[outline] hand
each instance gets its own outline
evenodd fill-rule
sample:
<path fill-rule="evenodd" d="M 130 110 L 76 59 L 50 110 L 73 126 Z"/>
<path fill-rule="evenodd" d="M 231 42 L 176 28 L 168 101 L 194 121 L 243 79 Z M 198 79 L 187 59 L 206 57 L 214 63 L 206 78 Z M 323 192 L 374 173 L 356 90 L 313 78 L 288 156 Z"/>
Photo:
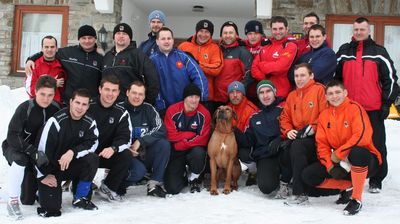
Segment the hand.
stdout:
<path fill-rule="evenodd" d="M 388 116 L 390 112 L 390 106 L 383 104 L 381 107 L 380 114 L 380 118 L 383 120 L 385 120 Z"/>
<path fill-rule="evenodd" d="M 281 147 L 281 138 L 282 137 L 278 136 L 269 143 L 269 151 L 271 155 L 275 155 L 278 154 L 281 148 L 280 145 Z"/>
<path fill-rule="evenodd" d="M 57 187 L 57 181 L 54 175 L 50 174 L 48 175 L 44 178 L 41 181 L 41 183 L 50 187 Z"/>
<path fill-rule="evenodd" d="M 25 71 L 26 75 L 28 75 L 32 74 L 32 70 L 36 69 L 35 68 L 35 64 L 34 61 L 30 60 L 28 60 L 25 65 Z"/>
<path fill-rule="evenodd" d="M 71 149 L 69 150 L 61 156 L 61 158 L 57 161 L 59 162 L 61 171 L 64 171 L 68 169 L 69 167 L 69 165 L 73 158 L 74 154 L 74 153 Z"/>
<path fill-rule="evenodd" d="M 302 129 L 297 132 L 296 138 L 305 138 L 311 136 L 315 134 L 315 132 L 311 125 L 308 125 L 306 126 Z"/>
<path fill-rule="evenodd" d="M 35 159 L 37 167 L 41 167 L 45 165 L 46 167 L 49 163 L 49 161 L 45 153 L 46 152 L 40 151 L 39 150 L 36 154 L 36 158 Z"/>
<path fill-rule="evenodd" d="M 287 138 L 291 140 L 292 140 L 296 139 L 298 131 L 297 133 L 297 130 L 291 129 L 293 130 L 290 130 L 287 134 Z"/>
<path fill-rule="evenodd" d="M 99 155 L 101 157 L 106 158 L 104 159 L 109 159 L 114 153 L 115 151 L 110 147 L 106 147 L 108 148 L 104 148 Z"/>
<path fill-rule="evenodd" d="M 129 149 L 131 152 L 133 156 L 133 157 L 137 157 L 139 154 L 139 150 L 141 143 L 140 145 L 140 141 L 136 140 L 135 141 L 132 145 L 131 145 Z"/>
<path fill-rule="evenodd" d="M 58 80 L 58 76 L 56 76 L 57 86 L 58 87 L 63 87 L 64 85 L 64 78 L 59 78 Z"/>
<path fill-rule="evenodd" d="M 334 151 L 333 151 L 331 155 L 331 161 L 334 163 L 338 163 L 342 160 L 340 159 L 336 156 L 336 155 Z"/>
<path fill-rule="evenodd" d="M 348 175 L 348 172 L 342 167 L 338 164 L 334 164 L 331 168 L 329 168 L 328 172 L 333 178 L 338 180 L 343 179 Z"/>

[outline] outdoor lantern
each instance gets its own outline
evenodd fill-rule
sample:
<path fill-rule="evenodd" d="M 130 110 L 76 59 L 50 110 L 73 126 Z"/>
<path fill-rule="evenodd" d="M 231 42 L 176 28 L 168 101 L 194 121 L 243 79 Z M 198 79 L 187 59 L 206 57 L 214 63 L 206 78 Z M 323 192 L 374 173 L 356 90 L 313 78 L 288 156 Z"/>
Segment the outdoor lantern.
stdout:
<path fill-rule="evenodd" d="M 107 37 L 108 33 L 104 27 L 104 23 L 101 28 L 98 32 L 98 35 L 99 41 L 103 50 L 106 50 L 107 46 Z"/>

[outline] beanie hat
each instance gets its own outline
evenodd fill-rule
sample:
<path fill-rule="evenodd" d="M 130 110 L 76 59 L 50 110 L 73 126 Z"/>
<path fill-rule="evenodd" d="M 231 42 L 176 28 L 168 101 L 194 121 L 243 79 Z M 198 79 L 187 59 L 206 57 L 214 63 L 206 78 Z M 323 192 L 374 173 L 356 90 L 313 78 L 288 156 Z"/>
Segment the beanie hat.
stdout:
<path fill-rule="evenodd" d="M 196 24 L 196 34 L 199 30 L 204 29 L 208 30 L 211 34 L 212 37 L 214 30 L 214 26 L 212 22 L 208 20 L 205 19 L 200 21 Z"/>
<path fill-rule="evenodd" d="M 153 19 L 158 19 L 165 25 L 166 20 L 166 16 L 165 15 L 162 11 L 158 10 L 155 10 L 151 12 L 148 16 L 148 20 L 149 24 Z"/>
<path fill-rule="evenodd" d="M 132 35 L 133 35 L 131 27 L 128 24 L 124 23 L 119 23 L 121 24 L 117 24 L 114 28 L 113 35 L 113 39 L 115 35 L 117 32 L 123 32 L 127 34 L 130 38 L 132 41 Z"/>
<path fill-rule="evenodd" d="M 237 90 L 241 92 L 245 95 L 246 94 L 245 92 L 245 88 L 243 84 L 241 82 L 237 81 L 233 81 L 230 85 L 229 83 L 228 90 L 228 94 L 235 90 Z"/>
<path fill-rule="evenodd" d="M 257 88 L 257 94 L 259 94 L 260 89 L 263 87 L 267 87 L 271 88 L 274 93 L 275 97 L 276 95 L 276 88 L 274 84 L 269 80 L 264 80 L 260 81 L 257 85 L 256 90 Z"/>
<path fill-rule="evenodd" d="M 80 27 L 78 31 L 78 41 L 81 37 L 86 36 L 92 36 L 96 38 L 97 38 L 95 29 L 92 26 L 88 25 L 84 25 Z"/>
<path fill-rule="evenodd" d="M 235 23 L 231 21 L 226 21 L 228 22 L 225 22 L 222 26 L 220 30 L 220 36 L 222 36 L 222 32 L 224 27 L 227 26 L 233 26 L 235 30 L 237 35 L 239 35 L 238 28 L 236 24 Z"/>
<path fill-rule="evenodd" d="M 184 99 L 189 96 L 193 95 L 197 95 L 197 96 L 201 97 L 201 91 L 195 84 L 191 83 L 185 87 L 183 93 L 183 97 Z"/>
<path fill-rule="evenodd" d="M 260 22 L 256 20 L 252 20 L 248 22 L 247 22 L 245 26 L 245 35 L 246 35 L 250 32 L 254 32 L 262 34 L 264 34 L 263 29 L 261 22 Z"/>

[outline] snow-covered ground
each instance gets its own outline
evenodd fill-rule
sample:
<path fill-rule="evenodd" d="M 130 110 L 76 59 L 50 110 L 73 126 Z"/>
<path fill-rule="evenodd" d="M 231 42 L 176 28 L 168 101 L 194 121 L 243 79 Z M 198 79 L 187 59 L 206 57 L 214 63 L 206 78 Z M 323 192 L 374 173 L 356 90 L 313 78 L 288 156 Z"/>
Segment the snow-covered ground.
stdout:
<path fill-rule="evenodd" d="M 96 211 L 85 211 L 71 208 L 72 195 L 66 191 L 63 195 L 62 216 L 55 218 L 43 218 L 36 215 L 37 204 L 30 206 L 22 206 L 25 218 L 17 223 L 39 224 L 44 223 L 66 223 L 70 224 L 85 223 L 116 223 L 120 224 L 129 223 L 219 223 L 265 223 L 269 224 L 278 223 L 325 223 L 353 223 L 367 224 L 378 223 L 398 223 L 400 216 L 400 141 L 396 140 L 400 135 L 400 122 L 387 120 L 386 125 L 389 167 L 389 173 L 383 184 L 384 188 L 380 194 L 371 194 L 366 191 L 366 186 L 363 197 L 363 207 L 361 212 L 354 216 L 342 216 L 343 205 L 336 205 L 334 202 L 338 196 L 311 198 L 308 206 L 285 206 L 282 200 L 271 199 L 261 193 L 257 187 L 244 187 L 246 176 L 242 175 L 238 192 L 234 192 L 229 195 L 210 196 L 206 190 L 193 194 L 186 192 L 164 199 L 146 196 L 146 190 L 145 186 L 130 187 L 125 201 L 120 203 L 109 203 L 100 199 L 98 195 L 94 196 L 93 201 L 100 209 Z M 8 123 L 15 109 L 26 97 L 23 88 L 12 90 L 5 86 L 0 86 L 0 140 L 5 139 Z M 6 188 L 5 184 L 8 167 L 5 159 L 1 155 L 0 162 L 0 224 L 16 222 L 7 217 L 6 204 Z"/>

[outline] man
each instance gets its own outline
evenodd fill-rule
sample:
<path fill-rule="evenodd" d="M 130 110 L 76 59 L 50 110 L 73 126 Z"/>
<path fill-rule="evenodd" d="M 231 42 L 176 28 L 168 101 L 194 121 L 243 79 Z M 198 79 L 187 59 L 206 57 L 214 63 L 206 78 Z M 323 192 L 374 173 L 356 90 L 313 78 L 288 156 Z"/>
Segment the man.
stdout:
<path fill-rule="evenodd" d="M 169 106 L 184 99 L 182 97 L 184 87 L 193 82 L 201 91 L 201 101 L 207 101 L 208 97 L 208 82 L 203 72 L 195 60 L 180 50 L 173 47 L 174 44 L 173 33 L 168 27 L 162 27 L 156 36 L 156 41 L 159 48 L 159 51 L 153 54 L 150 58 L 157 69 L 160 81 L 160 92 L 156 100 L 156 108 L 163 115 L 165 111 Z"/>
<path fill-rule="evenodd" d="M 99 143 L 95 151 L 95 152 L 99 157 L 99 167 L 110 169 L 106 177 L 102 182 L 99 188 L 99 194 L 110 201 L 122 200 L 122 196 L 126 193 L 123 181 L 126 177 L 132 160 L 131 154 L 128 149 L 131 144 L 131 133 L 132 129 L 129 114 L 124 108 L 116 103 L 117 98 L 120 94 L 119 81 L 115 75 L 104 76 L 100 83 L 99 90 L 100 96 L 91 103 L 88 113 L 91 114 L 96 121 L 99 132 Z"/>
<path fill-rule="evenodd" d="M 59 110 L 59 105 L 53 101 L 56 88 L 56 81 L 53 77 L 47 76 L 40 76 L 36 83 L 36 93 L 34 98 L 26 101 L 19 105 L 10 121 L 6 140 L 3 141 L 2 145 L 3 153 L 10 167 L 8 174 L 8 191 L 9 199 L 7 204 L 7 208 L 9 215 L 18 219 L 22 219 L 22 213 L 19 206 L 19 200 L 20 196 L 23 204 L 34 204 L 37 187 L 36 178 L 28 179 L 34 175 L 34 165 L 40 166 L 48 162 L 42 153 L 37 151 L 37 145 L 35 141 L 39 133 L 40 129 L 47 120 L 50 117 Z M 21 195 L 21 186 L 24 178 L 25 180 L 23 188 L 27 192 L 24 192 L 24 199 Z M 23 173 L 26 172 L 25 178 Z"/>
<path fill-rule="evenodd" d="M 329 103 L 329 108 L 324 111 L 319 115 L 316 135 L 317 151 L 319 162 L 314 163 L 305 168 L 302 174 L 302 180 L 307 184 L 313 187 L 342 190 L 341 197 L 335 202 L 338 204 L 347 204 L 343 211 L 345 215 L 352 215 L 356 214 L 361 210 L 362 204 L 362 194 L 366 178 L 374 175 L 378 168 L 378 164 L 382 163 L 381 155 L 374 145 L 372 139 L 372 128 L 365 110 L 357 102 L 350 100 L 347 96 L 347 91 L 340 81 L 334 80 L 327 85 L 326 90 L 326 97 Z M 352 187 L 352 191 L 345 191 Z"/>
<path fill-rule="evenodd" d="M 127 100 L 124 105 L 130 115 L 131 122 L 133 127 L 132 136 L 132 144 L 129 148 L 132 154 L 133 158 L 129 171 L 129 175 L 126 181 L 128 185 L 136 183 L 143 179 L 147 173 L 152 173 L 147 185 L 147 195 L 153 196 L 164 197 L 167 195 L 163 185 L 164 181 L 164 175 L 166 167 L 170 157 L 170 144 L 166 138 L 166 128 L 156 109 L 151 105 L 144 102 L 145 96 L 145 86 L 139 81 L 135 81 L 130 86 L 126 93 L 127 95 Z"/>
<path fill-rule="evenodd" d="M 140 44 L 139 49 L 141 50 L 149 57 L 155 52 L 158 50 L 158 46 L 156 44 L 156 34 L 164 25 L 165 27 L 166 18 L 165 14 L 162 11 L 158 10 L 153 10 L 148 16 L 148 20 L 150 28 L 150 33 L 148 33 L 148 40 L 144 41 Z"/>
<path fill-rule="evenodd" d="M 214 26 L 212 22 L 205 19 L 200 21 L 196 25 L 196 33 L 186 41 L 181 43 L 177 48 L 185 52 L 189 52 L 195 59 L 204 73 L 207 79 L 208 83 L 208 101 L 206 106 L 210 111 L 210 113 L 213 113 L 215 109 L 214 102 L 214 93 L 215 77 L 219 75 L 223 68 L 223 56 L 221 50 L 217 44 L 213 42 L 212 36 L 214 32 Z"/>
<path fill-rule="evenodd" d="M 220 75 L 215 78 L 215 88 L 214 90 L 215 98 L 214 98 L 217 104 L 226 104 L 228 100 L 227 89 L 229 84 L 234 81 L 241 81 L 244 85 L 246 87 L 253 82 L 253 80 L 250 75 L 251 64 L 253 59 L 251 54 L 245 47 L 243 41 L 239 38 L 237 25 L 231 21 L 226 21 L 222 26 L 220 30 L 220 46 L 224 56 L 223 69 L 220 74 Z"/>
<path fill-rule="evenodd" d="M 333 79 L 334 74 L 336 70 L 336 56 L 334 51 L 327 45 L 326 40 L 326 35 L 325 28 L 318 24 L 310 26 L 308 36 L 311 49 L 310 51 L 301 55 L 299 59 L 295 64 L 308 63 L 311 65 L 314 76 L 314 80 L 321 83 L 325 85 Z M 291 81 L 294 81 L 293 76 L 290 76 Z"/>
<path fill-rule="evenodd" d="M 291 87 L 288 77 L 288 72 L 296 56 L 297 50 L 296 44 L 290 41 L 288 34 L 288 22 L 284 17 L 278 16 L 274 16 L 271 20 L 270 25 L 272 34 L 272 38 L 269 39 L 271 44 L 264 46 L 254 60 L 252 65 L 251 72 L 253 78 L 259 81 L 262 80 L 267 79 L 273 82 L 277 89 L 277 96 L 284 98 L 288 95 Z"/>
<path fill-rule="evenodd" d="M 228 86 L 228 93 L 229 101 L 228 106 L 232 107 L 235 112 L 237 116 L 237 120 L 233 120 L 233 125 L 237 128 L 242 132 L 244 132 L 246 127 L 248 124 L 251 116 L 259 110 L 258 107 L 246 98 L 244 85 L 241 82 L 235 81 Z M 256 184 L 256 166 L 255 161 L 249 164 L 242 161 L 248 168 L 249 173 L 248 178 L 246 182 L 246 186 L 250 186 Z M 239 154 L 243 152 L 248 153 L 244 150 L 239 149 Z M 239 159 L 244 157 L 239 155 Z"/>
<path fill-rule="evenodd" d="M 153 64 L 145 54 L 141 50 L 136 48 L 132 41 L 132 29 L 127 23 L 120 23 L 115 26 L 113 33 L 113 38 L 116 45 L 109 51 L 108 51 L 104 57 L 104 64 L 103 77 L 109 75 L 116 75 L 120 82 L 120 86 L 121 90 L 117 100 L 122 103 L 126 97 L 125 93 L 130 83 L 136 80 L 142 81 L 146 87 L 146 101 L 152 104 L 155 104 L 155 99 L 159 91 L 159 81 L 158 76 Z"/>
<path fill-rule="evenodd" d="M 195 85 L 191 83 L 185 87 L 183 94 L 184 100 L 172 105 L 168 108 L 164 119 L 167 130 L 168 139 L 172 145 L 171 157 L 165 173 L 165 186 L 168 193 L 177 194 L 184 188 L 189 181 L 190 191 L 192 193 L 201 191 L 199 177 L 205 167 L 207 152 L 206 148 L 211 132 L 211 116 L 207 109 L 199 103 L 202 94 L 199 88 Z"/>
<path fill-rule="evenodd" d="M 390 109 L 391 104 L 395 101 L 398 93 L 398 89 L 396 71 L 392 61 L 385 48 L 375 43 L 370 36 L 370 28 L 368 19 L 361 17 L 356 19 L 353 25 L 353 34 L 352 41 L 341 46 L 337 54 L 338 65 L 335 74 L 335 78 L 339 80 L 343 80 L 344 84 L 348 91 L 349 98 L 361 104 L 367 112 L 373 129 L 373 140 L 375 147 L 381 152 L 383 163 L 376 175 L 371 177 L 369 181 L 369 191 L 372 193 L 379 193 L 382 188 L 382 182 L 386 176 L 388 171 L 386 142 L 386 138 L 384 121 L 387 117 Z"/>
<path fill-rule="evenodd" d="M 98 132 L 95 121 L 89 116 L 86 113 L 89 107 L 90 94 L 86 89 L 78 89 L 73 94 L 68 106 L 55 113 L 47 122 L 43 129 L 37 149 L 45 154 L 50 162 L 46 165 L 38 167 L 39 193 L 39 197 L 40 207 L 38 207 L 37 212 L 40 216 L 46 217 L 57 216 L 61 215 L 62 194 L 61 183 L 64 180 L 69 180 L 73 179 L 78 181 L 72 204 L 73 207 L 80 208 L 86 210 L 93 210 L 98 208 L 91 202 L 89 194 L 91 184 L 97 170 L 98 164 L 98 157 L 93 153 L 98 143 L 97 137 Z"/>
<path fill-rule="evenodd" d="M 84 25 L 78 29 L 78 37 L 79 45 L 60 48 L 56 54 L 56 58 L 60 60 L 62 66 L 68 78 L 68 81 L 64 83 L 65 87 L 62 97 L 62 101 L 67 104 L 68 104 L 73 92 L 80 88 L 84 88 L 88 89 L 91 96 L 98 96 L 98 88 L 101 78 L 101 70 L 103 66 L 103 57 L 97 51 L 96 38 L 97 40 L 96 32 L 92 26 Z M 28 75 L 32 74 L 32 70 L 35 69 L 34 62 L 42 55 L 39 53 L 28 58 L 25 68 L 25 73 Z"/>
<path fill-rule="evenodd" d="M 57 80 L 57 87 L 54 98 L 58 103 L 62 103 L 61 98 L 61 94 L 64 89 L 64 83 L 66 80 L 66 75 L 62 67 L 60 61 L 56 57 L 56 53 L 58 49 L 57 44 L 57 40 L 52 36 L 46 36 L 41 40 L 42 52 L 44 54 L 35 61 L 35 69 L 32 70 L 32 74 L 26 76 L 25 83 L 25 88 L 30 98 L 35 98 L 35 91 L 36 83 L 39 77 L 43 75 L 49 75 L 53 77 Z"/>
<path fill-rule="evenodd" d="M 278 106 L 282 99 L 276 97 L 276 89 L 273 83 L 268 80 L 263 80 L 258 83 L 257 88 L 257 92 L 260 103 L 260 110 L 251 117 L 248 125 L 244 133 L 237 129 L 235 129 L 235 135 L 239 148 L 243 152 L 239 152 L 239 159 L 248 164 L 255 162 L 257 170 L 256 179 L 257 184 L 261 192 L 268 195 L 279 187 L 279 178 L 280 174 L 279 169 L 279 153 L 277 148 L 271 147 L 271 142 L 280 135 L 278 118 L 281 112 L 282 108 Z"/>

